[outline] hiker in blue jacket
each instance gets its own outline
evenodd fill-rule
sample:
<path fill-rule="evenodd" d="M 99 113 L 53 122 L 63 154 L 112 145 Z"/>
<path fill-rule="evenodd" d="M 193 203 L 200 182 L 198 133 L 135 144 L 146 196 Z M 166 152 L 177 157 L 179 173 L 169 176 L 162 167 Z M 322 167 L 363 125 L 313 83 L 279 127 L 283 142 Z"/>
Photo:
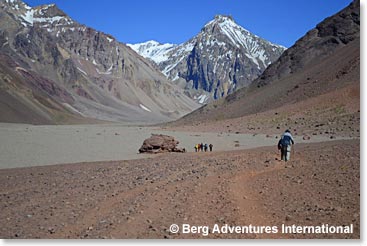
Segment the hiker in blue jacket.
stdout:
<path fill-rule="evenodd" d="M 290 130 L 287 129 L 283 134 L 280 139 L 278 143 L 278 149 L 281 150 L 281 160 L 287 161 L 290 160 L 291 149 L 291 145 L 295 144 L 294 143 L 294 140 L 292 134 L 291 136 Z"/>

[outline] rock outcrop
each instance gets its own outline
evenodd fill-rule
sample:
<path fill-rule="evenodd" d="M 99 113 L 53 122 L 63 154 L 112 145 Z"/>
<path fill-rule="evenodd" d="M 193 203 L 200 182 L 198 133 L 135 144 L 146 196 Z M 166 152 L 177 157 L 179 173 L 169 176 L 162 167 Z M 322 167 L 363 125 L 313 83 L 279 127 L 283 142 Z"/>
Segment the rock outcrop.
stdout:
<path fill-rule="evenodd" d="M 175 152 L 185 152 L 185 148 L 178 148 L 177 146 L 179 143 L 179 141 L 175 140 L 174 137 L 166 135 L 160 134 L 152 134 L 152 136 L 144 141 L 143 144 L 139 150 L 139 153 L 152 153 Z"/>

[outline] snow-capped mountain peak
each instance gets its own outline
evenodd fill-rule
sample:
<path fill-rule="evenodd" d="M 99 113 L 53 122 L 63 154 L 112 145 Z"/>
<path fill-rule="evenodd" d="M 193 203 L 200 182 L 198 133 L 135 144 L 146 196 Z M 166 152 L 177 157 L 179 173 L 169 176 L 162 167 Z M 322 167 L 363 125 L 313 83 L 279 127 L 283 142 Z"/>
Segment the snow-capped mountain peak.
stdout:
<path fill-rule="evenodd" d="M 248 35 L 253 35 L 247 30 L 241 26 L 237 24 L 231 16 L 219 15 L 217 15 L 214 20 L 210 22 L 205 26 L 206 30 L 210 28 L 213 28 L 213 26 L 218 26 L 220 31 L 224 34 L 228 36 L 234 44 L 238 45 L 241 41 L 241 36 Z"/>
<path fill-rule="evenodd" d="M 156 63 L 160 63 L 167 60 L 168 58 L 167 53 L 175 47 L 178 45 L 168 43 L 162 44 L 156 41 L 152 40 L 146 42 L 137 44 L 126 44 L 136 52 L 145 58 L 148 58 L 152 60 Z"/>
<path fill-rule="evenodd" d="M 209 28 L 214 26 L 215 25 L 219 25 L 231 27 L 240 28 L 244 30 L 245 30 L 244 28 L 240 26 L 236 23 L 235 22 L 232 16 L 222 15 L 216 15 L 214 19 L 208 22 L 204 27 L 204 29 L 209 27 Z"/>
<path fill-rule="evenodd" d="M 51 26 L 69 25 L 73 24 L 73 22 L 70 17 L 69 17 L 54 4 L 43 5 L 35 7 L 31 7 L 25 3 L 19 0 L 6 0 L 4 3 L 5 10 L 14 14 L 18 19 L 24 27 L 31 26 L 37 24 L 49 30 Z"/>
<path fill-rule="evenodd" d="M 247 85 L 264 71 L 267 66 L 278 58 L 285 48 L 267 41 L 252 33 L 236 23 L 231 16 L 221 15 L 217 15 L 214 19 L 207 23 L 196 36 L 184 43 L 179 45 L 167 44 L 161 44 L 155 41 L 150 41 L 140 44 L 128 45 L 141 55 L 154 61 L 159 67 L 164 75 L 184 87 L 189 95 L 200 103 L 206 103 L 213 99 L 217 99 L 225 96 L 239 88 Z M 181 80 L 179 78 L 185 79 L 186 84 Z"/>
<path fill-rule="evenodd" d="M 265 50 L 262 48 L 265 46 L 270 46 L 275 50 L 279 48 L 285 50 L 286 48 L 282 46 L 274 44 L 257 36 L 241 26 L 237 24 L 231 16 L 217 15 L 214 20 L 210 21 L 202 30 L 203 33 L 208 33 L 213 36 L 217 36 L 224 35 L 229 40 L 231 44 L 238 48 L 244 47 L 246 52 L 245 55 L 255 63 L 261 69 L 260 67 L 267 67 L 271 63 L 271 59 L 267 56 Z"/>

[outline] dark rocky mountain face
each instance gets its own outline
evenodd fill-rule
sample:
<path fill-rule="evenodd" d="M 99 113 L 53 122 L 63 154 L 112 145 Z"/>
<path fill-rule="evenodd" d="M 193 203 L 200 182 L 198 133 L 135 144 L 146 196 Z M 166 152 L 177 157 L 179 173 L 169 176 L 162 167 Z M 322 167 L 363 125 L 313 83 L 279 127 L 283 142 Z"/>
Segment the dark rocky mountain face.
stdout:
<path fill-rule="evenodd" d="M 360 12 L 359 1 L 354 1 L 346 8 L 340 12 L 326 19 L 320 23 L 313 29 L 306 33 L 306 35 L 299 39 L 292 47 L 285 51 L 278 61 L 274 62 L 256 81 L 256 86 L 263 86 L 276 79 L 279 79 L 302 70 L 304 66 L 309 64 L 317 59 L 321 59 L 328 56 L 337 49 L 360 37 Z"/>
<path fill-rule="evenodd" d="M 153 41 L 141 44 L 129 45 L 135 50 L 144 57 L 149 58 L 156 62 L 163 73 L 170 79 L 185 89 L 187 94 L 201 103 L 206 103 L 226 96 L 239 88 L 247 86 L 263 72 L 268 65 L 277 60 L 285 49 L 284 47 L 271 43 L 251 33 L 234 22 L 231 17 L 218 15 L 215 19 L 205 25 L 199 34 L 185 43 L 180 45 L 159 44 Z"/>
<path fill-rule="evenodd" d="M 349 6 L 318 24 L 315 28 L 308 32 L 280 56 L 278 60 L 268 66 L 264 72 L 246 88 L 238 90 L 219 101 L 209 104 L 186 116 L 176 124 L 201 121 L 216 121 L 225 119 L 236 118 L 269 110 L 292 104 L 347 87 L 352 86 L 359 88 L 360 56 L 360 1 L 353 1 Z"/>
<path fill-rule="evenodd" d="M 15 100 L 33 102 L 33 110 L 39 112 L 47 118 L 47 122 L 55 121 L 56 114 L 60 113 L 104 120 L 151 123 L 170 120 L 181 116 L 196 108 L 197 104 L 183 94 L 182 89 L 172 84 L 153 66 L 147 62 L 125 45 L 116 41 L 113 37 L 75 22 L 55 5 L 45 5 L 32 8 L 19 0 L 8 0 L 0 2 L 0 53 L 3 70 L 0 79 L 1 89 Z M 51 101 L 58 105 L 57 110 L 41 102 Z M 44 92 L 41 100 L 33 95 L 36 90 Z M 30 89 L 34 92 L 29 94 L 23 92 Z M 57 94 L 67 95 L 68 101 L 63 97 Z M 31 87 L 26 83 L 32 83 Z"/>

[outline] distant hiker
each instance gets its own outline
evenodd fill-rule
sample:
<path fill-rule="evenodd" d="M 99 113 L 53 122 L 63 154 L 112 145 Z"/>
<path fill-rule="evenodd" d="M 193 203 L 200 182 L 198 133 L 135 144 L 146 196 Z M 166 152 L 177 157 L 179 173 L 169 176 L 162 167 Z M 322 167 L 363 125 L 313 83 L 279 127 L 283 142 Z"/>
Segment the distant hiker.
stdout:
<path fill-rule="evenodd" d="M 207 152 L 208 148 L 208 144 L 205 144 L 204 147 L 204 151 Z"/>
<path fill-rule="evenodd" d="M 198 144 L 195 144 L 194 148 L 196 153 L 198 150 Z"/>
<path fill-rule="evenodd" d="M 291 131 L 287 129 L 283 134 L 280 139 L 278 143 L 278 149 L 281 150 L 281 160 L 287 161 L 290 160 L 291 149 L 291 145 L 294 145 L 294 140 L 290 132 Z"/>
<path fill-rule="evenodd" d="M 196 145 L 198 146 L 198 152 L 200 152 L 201 147 L 200 143 Z"/>
<path fill-rule="evenodd" d="M 212 153 L 213 145 L 214 144 L 209 144 L 210 153 L 211 151 Z"/>
<path fill-rule="evenodd" d="M 203 152 L 204 146 L 202 142 L 200 145 L 201 152 Z"/>

